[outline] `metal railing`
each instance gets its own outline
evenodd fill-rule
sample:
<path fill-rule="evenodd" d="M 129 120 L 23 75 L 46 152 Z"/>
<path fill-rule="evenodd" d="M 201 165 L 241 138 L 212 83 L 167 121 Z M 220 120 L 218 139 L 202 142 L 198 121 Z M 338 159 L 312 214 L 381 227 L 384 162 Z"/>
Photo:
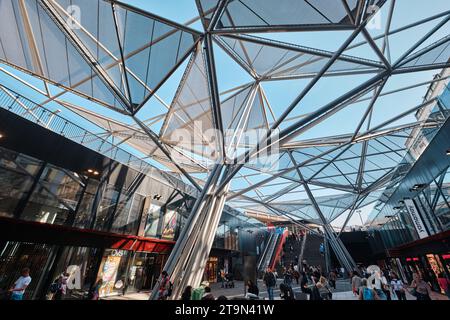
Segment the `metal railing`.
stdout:
<path fill-rule="evenodd" d="M 158 173 L 172 185 L 176 186 L 185 192 L 190 194 L 194 194 L 190 187 L 180 180 L 157 168 L 145 161 L 106 140 L 102 137 L 85 129 L 71 121 L 59 115 L 58 112 L 52 111 L 43 106 L 36 103 L 11 89 L 0 84 L 0 107 L 9 111 L 77 143 L 142 173 L 148 175 L 152 173 Z"/>

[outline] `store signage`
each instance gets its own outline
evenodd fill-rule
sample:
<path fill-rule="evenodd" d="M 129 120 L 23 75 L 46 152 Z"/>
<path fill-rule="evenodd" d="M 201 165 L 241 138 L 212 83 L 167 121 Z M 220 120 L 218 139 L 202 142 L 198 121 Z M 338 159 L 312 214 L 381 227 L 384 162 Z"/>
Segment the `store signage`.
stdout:
<path fill-rule="evenodd" d="M 121 257 L 123 256 L 123 252 L 122 250 L 118 250 L 114 249 L 113 251 L 112 249 L 110 256 L 117 257 Z"/>
<path fill-rule="evenodd" d="M 422 239 L 428 237 L 429 235 L 426 229 L 422 219 L 412 199 L 404 199 L 404 203 L 409 214 L 413 222 L 415 228 L 418 234 L 420 239 Z"/>

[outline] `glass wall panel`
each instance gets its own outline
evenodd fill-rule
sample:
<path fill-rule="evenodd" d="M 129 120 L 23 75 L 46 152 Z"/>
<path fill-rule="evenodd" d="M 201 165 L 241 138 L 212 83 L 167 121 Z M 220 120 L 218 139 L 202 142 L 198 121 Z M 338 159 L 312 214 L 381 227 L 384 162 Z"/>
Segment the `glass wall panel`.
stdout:
<path fill-rule="evenodd" d="M 35 176 L 38 172 L 42 165 L 42 162 L 30 157 L 27 157 L 12 151 L 0 147 L 0 216 L 12 217 L 16 208 L 20 200 L 24 198 L 30 190 Z"/>
<path fill-rule="evenodd" d="M 127 229 L 127 222 L 131 207 L 133 199 L 133 194 L 128 194 L 122 193 L 119 198 L 119 202 L 118 202 L 114 217 L 114 221 L 112 227 L 110 231 L 117 233 L 126 233 Z"/>
<path fill-rule="evenodd" d="M 104 231 L 108 231 L 110 227 L 111 220 L 113 217 L 115 210 L 119 197 L 119 191 L 115 187 L 111 185 L 107 185 L 103 194 L 102 200 L 101 200 L 99 208 L 98 208 L 94 226 L 94 229 Z"/>
<path fill-rule="evenodd" d="M 132 204 L 130 212 L 127 218 L 127 229 L 126 233 L 129 234 L 137 234 L 138 229 L 141 221 L 142 212 L 144 204 L 145 198 L 144 196 L 137 194 L 134 195 L 134 200 Z"/>
<path fill-rule="evenodd" d="M 86 189 L 84 193 L 78 208 L 74 222 L 73 226 L 79 228 L 90 228 L 94 212 L 93 207 L 95 204 L 95 199 L 99 186 L 99 181 L 93 179 L 89 179 L 87 183 Z"/>
<path fill-rule="evenodd" d="M 138 194 L 130 195 L 126 194 L 122 194 L 120 198 L 114 218 L 114 222 L 111 231 L 113 232 L 125 234 L 131 234 L 135 235 L 139 226 L 140 218 L 143 205 L 144 197 Z"/>
<path fill-rule="evenodd" d="M 61 299 L 82 299 L 87 297 L 90 287 L 96 279 L 97 273 L 97 256 L 101 253 L 102 249 L 98 248 L 76 247 L 64 247 L 57 263 L 55 271 L 53 275 L 53 281 L 57 280 L 59 276 L 66 272 L 67 278 L 68 276 L 66 294 L 62 295 Z M 55 299 L 54 294 L 50 292 L 50 286 L 47 290 L 47 299 Z"/>
<path fill-rule="evenodd" d="M 47 165 L 44 170 L 35 189 L 34 190 L 22 214 L 22 219 L 54 224 L 64 224 L 68 217 L 74 213 L 84 187 L 80 180 L 75 174 L 55 167 L 51 165 Z"/>
<path fill-rule="evenodd" d="M 156 237 L 160 236 L 159 228 L 161 217 L 161 208 L 160 206 L 153 203 L 149 207 L 148 211 L 147 220 L 144 234 L 146 238 L 147 237 Z"/>

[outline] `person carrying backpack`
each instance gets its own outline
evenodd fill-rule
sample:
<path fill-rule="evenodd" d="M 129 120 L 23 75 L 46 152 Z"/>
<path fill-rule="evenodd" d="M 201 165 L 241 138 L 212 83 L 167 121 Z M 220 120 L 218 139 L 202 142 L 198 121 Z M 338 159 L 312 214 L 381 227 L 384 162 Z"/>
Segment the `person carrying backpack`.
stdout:
<path fill-rule="evenodd" d="M 373 289 L 368 287 L 367 284 L 367 279 L 362 279 L 361 283 L 361 287 L 359 291 L 359 300 L 368 300 L 366 301 L 375 300 L 379 300 L 379 298 L 376 291 Z"/>
<path fill-rule="evenodd" d="M 269 300 L 274 300 L 274 295 L 273 291 L 275 286 L 276 286 L 276 278 L 275 276 L 269 267 L 268 267 L 263 277 L 263 280 L 266 286 L 269 298 Z"/>
<path fill-rule="evenodd" d="M 192 290 L 191 299 L 192 300 L 202 300 L 203 297 L 205 292 L 205 288 L 208 287 L 209 287 L 209 282 L 205 281 L 203 281 L 199 287 Z"/>

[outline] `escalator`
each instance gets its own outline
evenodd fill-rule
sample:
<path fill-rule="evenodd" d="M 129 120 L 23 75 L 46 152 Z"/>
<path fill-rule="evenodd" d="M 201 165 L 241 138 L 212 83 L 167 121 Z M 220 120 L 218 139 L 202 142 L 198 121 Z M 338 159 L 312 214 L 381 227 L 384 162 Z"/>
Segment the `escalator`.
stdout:
<path fill-rule="evenodd" d="M 274 232 L 272 233 L 271 233 L 266 246 L 258 261 L 258 273 L 263 273 L 270 264 L 272 260 L 273 255 L 274 255 L 277 244 L 280 237 L 280 235 Z"/>

